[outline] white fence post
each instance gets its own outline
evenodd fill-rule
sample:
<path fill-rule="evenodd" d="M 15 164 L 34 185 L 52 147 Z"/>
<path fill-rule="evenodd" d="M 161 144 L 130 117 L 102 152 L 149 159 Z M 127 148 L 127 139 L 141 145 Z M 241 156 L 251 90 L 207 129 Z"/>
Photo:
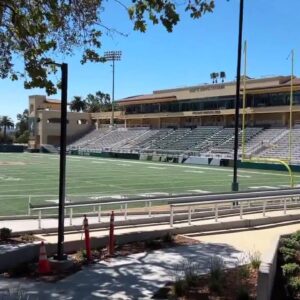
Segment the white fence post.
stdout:
<path fill-rule="evenodd" d="M 192 208 L 190 205 L 188 208 L 188 224 L 191 225 L 191 220 Z"/>
<path fill-rule="evenodd" d="M 73 209 L 71 206 L 70 210 L 69 223 L 70 227 L 72 224 L 73 210 Z"/>
<path fill-rule="evenodd" d="M 266 203 L 267 205 L 266 201 L 266 199 L 263 203 L 263 215 L 265 218 L 266 207 Z"/>
<path fill-rule="evenodd" d="M 174 217 L 174 208 L 171 204 L 171 208 L 170 206 L 171 209 L 170 214 L 170 227 L 173 227 Z"/>
<path fill-rule="evenodd" d="M 101 220 L 101 205 L 99 205 L 98 208 L 98 221 L 100 224 Z"/>
<path fill-rule="evenodd" d="M 152 203 L 150 200 L 148 203 L 148 216 L 151 217 L 151 211 Z"/>
<path fill-rule="evenodd" d="M 243 202 L 240 201 L 240 219 L 243 219 Z"/>
<path fill-rule="evenodd" d="M 123 205 L 125 206 L 124 213 L 124 219 L 127 220 L 127 212 L 128 204 L 126 203 Z"/>
<path fill-rule="evenodd" d="M 31 195 L 29 195 L 28 204 L 28 214 L 30 217 L 31 213 Z"/>
<path fill-rule="evenodd" d="M 41 224 L 42 212 L 43 211 L 39 210 L 38 215 L 38 229 L 41 229 Z"/>
<path fill-rule="evenodd" d="M 218 206 L 219 205 L 215 204 L 215 222 L 218 222 Z"/>
<path fill-rule="evenodd" d="M 284 200 L 284 216 L 286 214 L 287 204 L 286 197 Z"/>

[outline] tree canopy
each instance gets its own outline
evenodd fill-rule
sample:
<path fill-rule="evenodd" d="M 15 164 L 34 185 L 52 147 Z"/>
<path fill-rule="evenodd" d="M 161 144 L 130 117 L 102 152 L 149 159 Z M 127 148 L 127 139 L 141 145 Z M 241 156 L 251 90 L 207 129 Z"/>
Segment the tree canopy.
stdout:
<path fill-rule="evenodd" d="M 78 49 L 82 51 L 81 63 L 92 62 L 105 62 L 104 58 L 99 52 L 101 45 L 101 36 L 105 32 L 114 30 L 107 24 L 102 24 L 101 13 L 106 9 L 108 1 L 98 0 L 0 0 L 0 78 L 9 78 L 13 80 L 24 79 L 25 89 L 34 87 L 45 88 L 48 94 L 56 93 L 57 83 L 51 81 L 48 75 L 56 73 L 56 67 L 50 64 L 60 55 L 68 56 L 73 54 Z M 203 14 L 214 11 L 214 0 L 185 0 L 181 2 L 166 0 L 133 0 L 129 1 L 113 0 L 123 8 L 133 22 L 133 28 L 138 31 L 145 32 L 149 21 L 155 25 L 161 23 L 169 33 L 180 20 L 179 10 L 184 3 L 185 10 L 193 18 L 200 18 Z M 25 68 L 18 69 L 15 63 L 21 56 Z"/>

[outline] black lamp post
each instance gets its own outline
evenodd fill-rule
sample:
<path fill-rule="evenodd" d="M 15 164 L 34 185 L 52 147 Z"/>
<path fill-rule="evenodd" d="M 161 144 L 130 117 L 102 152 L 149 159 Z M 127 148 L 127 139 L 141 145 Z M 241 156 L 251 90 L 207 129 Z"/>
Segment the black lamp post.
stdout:
<path fill-rule="evenodd" d="M 60 65 L 62 74 L 61 81 L 61 123 L 60 146 L 60 163 L 59 186 L 59 195 L 58 228 L 58 234 L 57 255 L 57 259 L 61 260 L 65 259 L 64 250 L 64 218 L 65 196 L 66 170 L 66 151 L 67 129 L 67 100 L 68 78 L 68 66 L 65 62 Z"/>
<path fill-rule="evenodd" d="M 239 118 L 240 96 L 240 81 L 241 65 L 242 47 L 242 43 L 243 21 L 243 16 L 244 0 L 240 0 L 239 21 L 238 47 L 237 69 L 236 82 L 236 93 L 235 110 L 235 114 L 234 147 L 234 153 L 233 170 L 233 174 L 232 191 L 238 191 L 239 189 L 239 184 L 237 180 L 237 169 L 238 147 L 238 138 L 239 122 Z"/>
<path fill-rule="evenodd" d="M 67 129 L 67 100 L 68 78 L 68 64 L 64 63 L 60 64 L 51 62 L 45 64 L 48 65 L 53 65 L 57 66 L 61 68 L 61 119 L 60 142 L 60 157 L 59 180 L 59 197 L 58 220 L 58 233 L 57 254 L 56 259 L 60 261 L 66 259 L 66 255 L 64 253 L 64 218 L 65 200 L 66 166 L 66 151 Z"/>

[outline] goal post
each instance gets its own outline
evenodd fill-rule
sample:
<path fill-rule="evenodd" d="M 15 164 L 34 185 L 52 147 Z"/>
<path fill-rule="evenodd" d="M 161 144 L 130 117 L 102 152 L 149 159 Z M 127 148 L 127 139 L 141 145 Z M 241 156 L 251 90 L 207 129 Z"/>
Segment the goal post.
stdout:
<path fill-rule="evenodd" d="M 280 158 L 268 158 L 254 157 L 246 158 L 245 152 L 246 148 L 246 142 L 245 138 L 246 130 L 246 97 L 247 63 L 247 42 L 245 39 L 244 46 L 244 65 L 243 88 L 242 112 L 242 162 L 249 162 L 254 163 L 265 162 L 269 163 L 271 162 L 280 164 L 284 166 L 287 170 L 289 174 L 290 180 L 290 185 L 292 189 L 294 186 L 294 177 L 293 172 L 290 166 L 292 158 L 292 117 L 293 95 L 293 83 L 294 61 L 294 50 L 292 50 L 290 54 L 292 62 L 291 77 L 290 101 L 289 122 L 289 126 L 288 149 L 288 156 L 287 160 Z"/>

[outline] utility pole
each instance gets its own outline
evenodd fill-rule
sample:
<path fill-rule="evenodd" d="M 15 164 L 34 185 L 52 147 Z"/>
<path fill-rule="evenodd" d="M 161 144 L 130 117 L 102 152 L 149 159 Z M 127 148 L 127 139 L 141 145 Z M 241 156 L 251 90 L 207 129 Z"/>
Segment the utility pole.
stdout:
<path fill-rule="evenodd" d="M 239 117 L 240 95 L 240 79 L 241 67 L 242 45 L 243 20 L 244 0 L 240 0 L 239 21 L 238 47 L 237 66 L 236 87 L 236 91 L 235 112 L 235 118 L 234 139 L 234 153 L 233 170 L 233 174 L 232 191 L 238 191 L 239 189 L 239 184 L 237 180 L 237 170 L 238 148 L 238 139 L 239 121 Z"/>

